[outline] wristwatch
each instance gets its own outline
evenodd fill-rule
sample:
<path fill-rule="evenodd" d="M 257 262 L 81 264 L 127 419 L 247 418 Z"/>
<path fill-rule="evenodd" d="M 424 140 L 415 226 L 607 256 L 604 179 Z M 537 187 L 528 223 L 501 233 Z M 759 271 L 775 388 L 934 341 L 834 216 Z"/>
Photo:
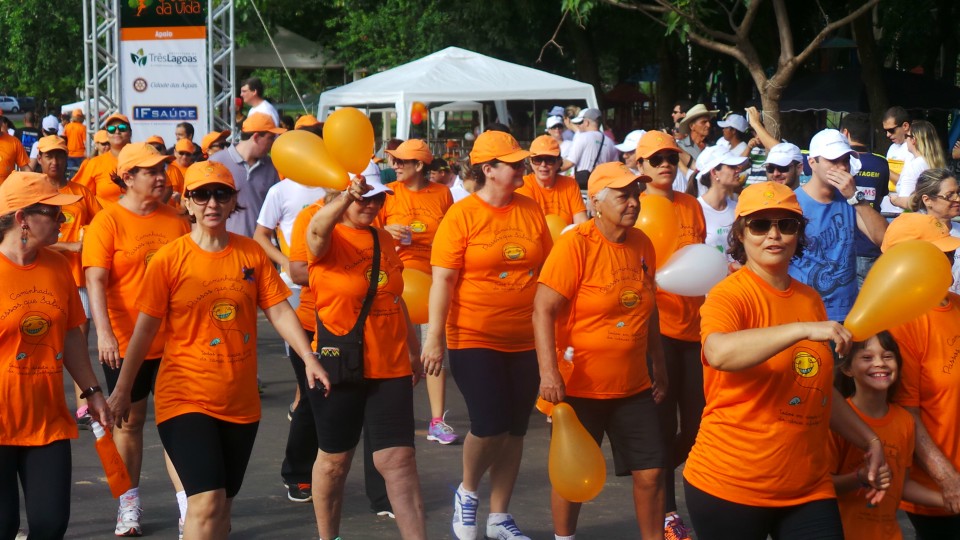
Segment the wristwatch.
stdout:
<path fill-rule="evenodd" d="M 861 202 L 866 198 L 864 192 L 858 190 L 849 198 L 845 200 L 849 205 L 854 206 Z"/>
<path fill-rule="evenodd" d="M 102 393 L 102 390 L 100 386 L 92 386 L 82 391 L 80 395 L 80 399 L 86 399 L 90 397 L 96 393 Z"/>

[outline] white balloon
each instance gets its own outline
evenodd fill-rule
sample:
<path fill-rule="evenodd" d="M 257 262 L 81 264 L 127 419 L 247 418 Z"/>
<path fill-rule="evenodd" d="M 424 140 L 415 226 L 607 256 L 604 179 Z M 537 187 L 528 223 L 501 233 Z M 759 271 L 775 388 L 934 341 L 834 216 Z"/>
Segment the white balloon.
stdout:
<path fill-rule="evenodd" d="M 576 224 L 571 224 L 562 229 L 561 234 L 561 235 L 565 233 L 570 230 L 574 229 L 576 226 Z"/>
<path fill-rule="evenodd" d="M 662 290 L 683 296 L 702 296 L 728 275 L 728 266 L 726 257 L 714 247 L 703 244 L 691 244 L 677 250 L 656 273 L 656 283 Z"/>

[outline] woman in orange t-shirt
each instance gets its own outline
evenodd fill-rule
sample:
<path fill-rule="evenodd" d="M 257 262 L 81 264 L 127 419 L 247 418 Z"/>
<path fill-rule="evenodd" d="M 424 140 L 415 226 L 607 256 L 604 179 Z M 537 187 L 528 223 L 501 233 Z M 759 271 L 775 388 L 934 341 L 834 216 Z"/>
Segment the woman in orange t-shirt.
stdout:
<path fill-rule="evenodd" d="M 561 236 L 545 261 L 534 304 L 534 326 L 541 377 L 540 392 L 544 400 L 554 403 L 567 401 L 599 445 L 607 432 L 611 442 L 617 476 L 632 476 L 635 514 L 642 538 L 663 537 L 662 518 L 664 509 L 663 446 L 655 403 L 663 399 L 667 384 L 655 297 L 656 257 L 648 237 L 634 226 L 639 215 L 641 182 L 649 181 L 649 177 L 636 175 L 624 163 L 615 162 L 598 165 L 589 176 L 588 191 L 596 217 Z M 568 537 L 575 534 L 581 504 L 567 501 L 555 492 L 550 493 L 555 536 Z M 572 363 L 566 359 L 558 366 L 557 357 L 570 347 L 574 353 Z M 653 382 L 647 369 L 647 355 L 652 359 Z"/>
<path fill-rule="evenodd" d="M 240 489 L 258 428 L 261 408 L 257 385 L 257 307 L 278 332 L 303 358 L 309 385 L 329 385 L 325 373 L 313 355 L 295 313 L 285 299 L 291 294 L 262 250 L 253 240 L 227 232 L 227 219 L 237 208 L 235 183 L 229 170 L 217 162 L 201 162 L 189 167 L 185 176 L 185 209 L 196 224 L 191 233 L 165 244 L 152 258 L 137 298 L 138 317 L 117 384 L 108 402 L 119 418 L 125 418 L 131 410 L 131 394 L 139 371 L 164 323 L 168 331 L 156 383 L 155 402 L 157 427 L 163 445 L 183 485 L 188 501 L 183 533 L 186 538 L 226 538 L 230 528 L 230 504 Z"/>
<path fill-rule="evenodd" d="M 395 192 L 386 199 L 379 217 L 384 229 L 391 234 L 398 245 L 397 250 L 404 267 L 431 274 L 430 256 L 434 238 L 441 220 L 454 202 L 448 186 L 429 181 L 427 173 L 433 160 L 433 155 L 424 141 L 417 139 L 412 139 L 402 143 L 394 150 L 385 150 L 392 157 L 391 164 L 398 180 L 387 185 Z M 458 437 L 453 428 L 445 422 L 445 374 L 442 370 L 439 376 L 426 376 L 427 390 L 432 417 L 427 429 L 427 440 L 446 445 L 457 441 Z M 422 337 L 427 331 L 425 325 L 418 325 L 417 330 Z"/>
<path fill-rule="evenodd" d="M 422 374 L 417 336 L 409 319 L 403 299 L 403 265 L 394 248 L 393 238 L 387 232 L 371 227 L 391 190 L 375 179 L 359 177 L 341 195 L 326 203 L 311 219 L 307 232 L 309 284 L 315 295 L 317 325 L 314 347 L 323 357 L 339 350 L 328 338 L 347 335 L 356 326 L 373 278 L 375 234 L 379 244 L 379 267 L 367 316 L 362 327 L 362 381 L 337 381 L 326 396 L 313 389 L 307 392 L 315 421 L 319 448 L 313 473 L 314 504 L 320 538 L 337 538 L 340 533 L 340 513 L 345 479 L 362 430 L 368 433 L 374 465 L 384 478 L 390 503 L 402 538 L 426 538 L 425 519 L 414 448 L 413 388 Z"/>
<path fill-rule="evenodd" d="M 166 187 L 165 164 L 173 158 L 161 154 L 147 143 L 132 143 L 119 152 L 116 181 L 124 185 L 125 197 L 101 210 L 86 229 L 81 257 L 87 283 L 92 317 L 97 329 L 97 343 L 100 360 L 109 392 L 113 393 L 134 327 L 138 311 L 135 304 L 149 262 L 159 248 L 188 232 L 190 226 L 173 209 L 162 203 L 161 197 Z M 164 345 L 165 336 L 161 335 L 154 342 L 138 375 L 132 398 L 134 403 L 129 419 L 114 429 L 114 438 L 131 478 L 132 488 L 120 498 L 116 535 L 141 534 L 139 485 L 143 451 L 143 427 L 146 418 L 149 394 L 154 388 L 154 383 Z M 177 478 L 171 475 L 176 491 L 181 491 Z"/>
<path fill-rule="evenodd" d="M 69 523 L 72 466 L 70 439 L 78 438 L 77 426 L 65 402 L 62 371 L 64 367 L 80 386 L 93 414 L 99 422 L 108 427 L 112 419 L 90 364 L 81 328 L 85 318 L 76 286 L 63 256 L 45 247 L 56 243 L 64 217 L 60 206 L 78 202 L 81 196 L 59 193 L 53 180 L 40 173 L 12 172 L 0 186 L 0 280 L 4 285 L 3 299 L 0 303 L 0 347 L 4 360 L 0 375 L 0 401 L 4 407 L 0 425 L 0 538 L 17 537 L 20 520 L 18 476 L 22 483 L 26 512 L 31 538 L 63 538 Z"/>
<path fill-rule="evenodd" d="M 687 504 L 698 539 L 761 540 L 767 538 L 844 538 L 830 471 L 830 458 L 827 443 L 831 429 L 865 452 L 868 463 L 867 479 L 877 491 L 889 487 L 889 470 L 884 463 L 882 442 L 833 389 L 833 353 L 828 342 L 836 342 L 835 351 L 844 355 L 851 346 L 851 333 L 837 322 L 826 320 L 826 310 L 817 292 L 788 276 L 789 260 L 802 255 L 806 222 L 793 190 L 773 181 L 748 186 L 740 195 L 730 235 L 730 254 L 744 267 L 723 280 L 708 295 L 701 312 L 706 403 L 700 428 L 683 473 Z M 883 491 L 867 494 L 873 504 L 883 498 Z"/>
<path fill-rule="evenodd" d="M 88 189 L 95 194 L 103 207 L 110 203 L 116 203 L 123 195 L 123 187 L 114 182 L 113 177 L 116 173 L 120 151 L 131 142 L 132 131 L 129 119 L 124 115 L 117 113 L 107 118 L 104 127 L 109 145 L 109 150 L 83 162 L 72 180 Z"/>
<path fill-rule="evenodd" d="M 469 157 L 480 188 L 448 211 L 436 235 L 432 252 L 433 278 L 429 303 L 429 330 L 422 353 L 427 374 L 434 375 L 442 369 L 445 337 L 452 374 L 466 402 L 472 426 L 464 441 L 463 480 L 454 497 L 453 532 L 458 539 L 473 538 L 477 535 L 478 488 L 483 475 L 490 469 L 491 495 L 486 535 L 495 538 L 524 538 L 507 510 L 522 456 L 523 440 L 540 383 L 532 326 L 532 307 L 540 269 L 553 244 L 542 212 L 532 199 L 513 193 L 522 183 L 524 160 L 528 155 L 508 133 L 488 130 L 477 138 Z"/>
<path fill-rule="evenodd" d="M 529 159 L 534 173 L 523 177 L 523 186 L 517 188 L 516 193 L 524 195 L 535 200 L 545 215 L 557 215 L 568 225 L 581 223 L 587 220 L 587 214 L 582 195 L 575 179 L 571 177 L 558 175 L 563 161 L 559 144 L 551 135 L 542 135 L 531 142 Z"/>

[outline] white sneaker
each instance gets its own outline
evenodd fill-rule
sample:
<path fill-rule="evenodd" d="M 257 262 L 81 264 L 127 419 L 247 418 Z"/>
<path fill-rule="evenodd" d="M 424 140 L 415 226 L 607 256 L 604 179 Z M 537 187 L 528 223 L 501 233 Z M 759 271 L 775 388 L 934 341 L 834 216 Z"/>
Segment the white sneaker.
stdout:
<path fill-rule="evenodd" d="M 506 513 L 506 518 L 499 522 L 495 523 L 488 521 L 486 529 L 486 537 L 491 539 L 500 540 L 532 540 L 523 534 L 516 525 L 512 515 Z"/>
<path fill-rule="evenodd" d="M 142 515 L 142 508 L 137 504 L 130 504 L 128 505 L 121 505 L 118 510 L 117 521 L 115 535 L 119 537 L 138 537 L 142 536 L 142 531 L 140 523 Z"/>
<path fill-rule="evenodd" d="M 455 493 L 454 504 L 454 512 L 452 521 L 452 525 L 454 536 L 459 540 L 476 540 L 477 534 L 477 525 L 476 520 L 479 503 L 477 498 L 462 492 L 459 488 Z"/>

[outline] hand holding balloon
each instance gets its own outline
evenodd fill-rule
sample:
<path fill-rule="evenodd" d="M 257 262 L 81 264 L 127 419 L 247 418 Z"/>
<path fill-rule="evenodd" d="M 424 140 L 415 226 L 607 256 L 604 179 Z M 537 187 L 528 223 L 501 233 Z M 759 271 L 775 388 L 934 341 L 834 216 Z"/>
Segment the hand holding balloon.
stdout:
<path fill-rule="evenodd" d="M 551 483 L 557 494 L 570 502 L 586 502 L 596 497 L 603 488 L 606 476 L 605 460 L 597 443 L 582 425 L 568 403 L 559 403 L 552 409 L 553 433 L 550 444 L 548 469 Z"/>

